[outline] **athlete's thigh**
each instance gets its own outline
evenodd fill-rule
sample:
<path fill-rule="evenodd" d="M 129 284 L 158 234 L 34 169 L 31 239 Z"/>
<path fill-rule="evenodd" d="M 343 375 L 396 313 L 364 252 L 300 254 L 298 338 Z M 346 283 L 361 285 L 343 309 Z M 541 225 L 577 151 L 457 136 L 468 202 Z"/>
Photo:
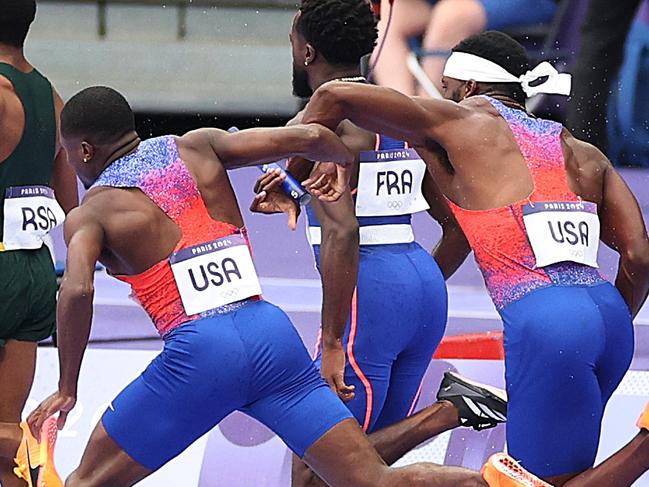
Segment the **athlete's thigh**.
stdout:
<path fill-rule="evenodd" d="M 600 314 L 585 290 L 580 288 L 546 288 L 529 295 L 503 310 L 505 325 L 505 359 L 507 390 L 509 395 L 507 437 L 509 452 L 532 472 L 544 478 L 582 471 L 592 466 L 597 451 L 603 408 L 600 389 L 594 365 L 603 340 L 603 326 Z"/>
<path fill-rule="evenodd" d="M 605 330 L 605 346 L 602 350 L 597 362 L 596 372 L 600 386 L 604 406 L 619 385 L 630 366 L 634 351 L 634 333 L 633 324 L 628 306 L 625 302 L 617 289 L 610 282 L 589 289 L 590 294 L 597 306 L 602 316 Z"/>
<path fill-rule="evenodd" d="M 147 368 L 143 374 L 125 388 L 113 401 L 102 417 L 102 425 L 113 441 L 138 463 L 151 470 L 156 470 L 179 454 L 198 438 L 215 426 L 221 419 L 244 403 L 248 393 L 249 378 L 247 374 L 249 367 L 248 359 L 237 330 L 232 323 L 232 316 L 226 315 L 186 324 L 174 331 L 170 337 L 166 337 L 164 350 Z"/>
<path fill-rule="evenodd" d="M 414 411 L 423 378 L 434 353 L 438 346 L 445 332 L 447 319 L 447 292 L 444 278 L 436 262 L 428 253 L 418 246 L 413 246 L 413 250 L 405 254 L 406 261 L 402 265 L 403 270 L 410 276 L 408 283 L 403 285 L 407 291 L 402 299 L 399 326 L 403 326 L 404 330 L 410 329 L 410 340 L 399 353 L 392 366 L 389 384 L 384 404 L 380 415 L 373 427 L 376 430 L 392 424 L 406 417 Z"/>
<path fill-rule="evenodd" d="M 0 396 L 0 422 L 19 423 L 27 399 L 33 382 L 35 370 L 37 343 L 32 342 L 13 340 L 7 340 L 4 347 L 0 349 L 0 381 L 2 385 L 2 392 Z"/>
<path fill-rule="evenodd" d="M 381 485 L 381 480 L 387 473 L 387 467 L 360 428 L 357 422 L 352 420 L 347 420 L 336 425 L 328 431 L 306 451 L 303 459 L 319 477 L 332 486 L 351 486 L 360 487 Z"/>
<path fill-rule="evenodd" d="M 154 471 L 145 467 L 131 458 L 107 433 L 100 421 L 94 430 L 82 457 L 80 465 L 77 470 L 72 473 L 66 483 L 66 487 L 126 487 L 134 484 L 151 474 Z"/>
<path fill-rule="evenodd" d="M 364 431 L 370 432 L 376 429 L 376 423 L 384 408 L 390 385 L 394 365 L 412 341 L 420 325 L 418 306 L 411 294 L 420 289 L 417 276 L 411 273 L 409 257 L 404 253 L 378 252 L 362 255 L 357 289 L 352 305 L 349 329 L 344 342 L 347 361 L 345 373 L 346 381 L 355 386 L 355 398 L 346 404 L 360 423 Z"/>
<path fill-rule="evenodd" d="M 432 353 L 424 357 L 399 357 L 393 366 L 389 385 L 383 407 L 378 418 L 373 426 L 373 430 L 375 431 L 391 425 L 405 418 L 413 413 L 419 396 L 424 375 L 432 357 Z"/>
<path fill-rule="evenodd" d="M 242 339 L 254 369 L 251 379 L 251 401 L 242 407 L 241 411 L 258 420 L 274 431 L 296 455 L 293 486 L 315 486 L 317 481 L 300 459 L 311 445 L 342 421 L 352 418 L 351 413 L 323 380 L 305 348 L 297 332 L 284 312 L 270 303 L 261 302 L 246 309 L 242 316 Z"/>
<path fill-rule="evenodd" d="M 32 385 L 34 377 L 36 358 L 36 343 L 13 340 L 7 340 L 3 348 L 0 348 L 0 382 L 1 386 L 0 399 L 0 423 L 6 423 L 6 428 L 14 428 L 19 431 L 18 424 Z M 0 484 L 7 487 L 23 487 L 23 483 L 13 475 L 13 454 L 7 458 L 0 458 Z M 10 451 L 15 447 L 12 441 L 5 446 Z"/>

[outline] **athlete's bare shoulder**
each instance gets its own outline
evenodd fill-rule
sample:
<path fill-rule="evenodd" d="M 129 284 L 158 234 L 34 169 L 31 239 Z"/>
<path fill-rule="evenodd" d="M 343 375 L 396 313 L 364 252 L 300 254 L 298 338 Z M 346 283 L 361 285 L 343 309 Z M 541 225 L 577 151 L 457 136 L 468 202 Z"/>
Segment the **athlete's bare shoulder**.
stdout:
<path fill-rule="evenodd" d="M 564 127 L 561 134 L 561 139 L 567 164 L 577 164 L 582 171 L 589 170 L 597 172 L 604 172 L 612 166 L 607 157 L 595 146 L 587 142 L 580 140 L 575 137 Z"/>
<path fill-rule="evenodd" d="M 116 193 L 120 189 L 106 186 L 98 186 L 87 191 L 80 203 L 79 208 L 83 209 L 84 213 L 92 214 L 98 217 L 103 213 L 106 213 L 112 211 L 113 203 L 118 200 Z"/>
<path fill-rule="evenodd" d="M 87 228 L 102 229 L 101 214 L 98 203 L 93 200 L 92 195 L 89 202 L 84 199 L 85 204 L 83 203 L 69 212 L 64 223 L 64 236 L 66 243 L 69 243 L 74 234 Z"/>
<path fill-rule="evenodd" d="M 472 116 L 497 118 L 501 118 L 500 114 L 492 104 L 483 96 L 471 96 L 457 103 L 468 112 L 464 117 Z"/>
<path fill-rule="evenodd" d="M 605 176 L 612 168 L 612 164 L 608 159 L 598 148 L 591 144 L 580 140 L 573 136 L 565 127 L 561 134 L 561 139 L 566 169 L 571 189 L 577 194 L 588 201 L 600 202 L 603 196 Z"/>
<path fill-rule="evenodd" d="M 224 135 L 229 132 L 216 128 L 206 127 L 193 130 L 190 131 L 181 136 L 174 136 L 177 145 L 181 145 L 188 148 L 201 149 L 205 149 L 209 147 L 212 140 L 222 134 Z"/>

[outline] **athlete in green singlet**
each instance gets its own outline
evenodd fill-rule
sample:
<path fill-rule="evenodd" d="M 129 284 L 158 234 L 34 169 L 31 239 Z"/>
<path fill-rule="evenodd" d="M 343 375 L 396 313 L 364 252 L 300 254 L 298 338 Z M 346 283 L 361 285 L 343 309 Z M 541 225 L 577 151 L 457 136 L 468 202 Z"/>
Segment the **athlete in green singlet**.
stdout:
<path fill-rule="evenodd" d="M 0 385 L 0 483 L 4 487 L 23 487 L 32 483 L 14 476 L 14 460 L 23 435 L 19 423 L 34 378 L 37 342 L 51 336 L 55 328 L 56 278 L 52 259 L 43 239 L 50 230 L 62 223 L 65 213 L 78 204 L 76 178 L 59 143 L 58 132 L 58 115 L 64 104 L 48 80 L 24 58 L 23 44 L 36 12 L 36 0 L 1 0 L 0 5 Z"/>

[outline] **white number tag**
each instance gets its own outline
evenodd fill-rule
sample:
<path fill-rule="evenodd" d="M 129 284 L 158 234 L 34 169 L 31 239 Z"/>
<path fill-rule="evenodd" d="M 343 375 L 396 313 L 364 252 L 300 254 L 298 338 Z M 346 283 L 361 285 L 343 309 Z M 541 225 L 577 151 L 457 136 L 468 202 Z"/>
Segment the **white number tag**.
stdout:
<path fill-rule="evenodd" d="M 543 267 L 560 262 L 569 261 L 597 268 L 597 257 L 600 234 L 600 225 L 595 202 L 540 202 L 523 206 L 523 218 L 527 234 L 536 259 L 536 267 Z"/>
<path fill-rule="evenodd" d="M 55 198 L 53 190 L 46 186 L 36 185 L 38 186 L 20 186 L 7 188 L 4 203 L 3 242 L 4 250 L 37 249 L 42 246 L 44 237 L 53 229 L 62 224 L 65 218 L 65 214 Z"/>
<path fill-rule="evenodd" d="M 369 151 L 360 152 L 360 160 L 358 190 L 356 201 L 356 216 L 395 216 L 409 214 L 427 210 L 429 206 L 422 194 L 422 183 L 426 170 L 426 166 L 414 149 L 399 149 L 395 150 Z"/>
<path fill-rule="evenodd" d="M 169 260 L 185 311 L 189 315 L 197 314 L 261 294 L 261 289 L 249 249 L 242 235 L 233 235 L 213 241 L 179 250 L 172 255 Z"/>

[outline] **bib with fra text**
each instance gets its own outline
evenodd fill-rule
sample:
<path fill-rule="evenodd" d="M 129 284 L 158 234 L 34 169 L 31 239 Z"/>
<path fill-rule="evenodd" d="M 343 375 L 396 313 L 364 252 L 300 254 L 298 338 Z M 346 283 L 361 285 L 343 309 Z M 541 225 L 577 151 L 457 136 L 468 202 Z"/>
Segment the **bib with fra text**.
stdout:
<path fill-rule="evenodd" d="M 356 216 L 395 216 L 409 214 L 427 210 L 429 206 L 422 193 L 422 184 L 426 171 L 426 165 L 414 149 L 397 149 L 393 150 L 367 151 L 361 152 L 360 157 L 358 188 L 356 203 Z"/>

